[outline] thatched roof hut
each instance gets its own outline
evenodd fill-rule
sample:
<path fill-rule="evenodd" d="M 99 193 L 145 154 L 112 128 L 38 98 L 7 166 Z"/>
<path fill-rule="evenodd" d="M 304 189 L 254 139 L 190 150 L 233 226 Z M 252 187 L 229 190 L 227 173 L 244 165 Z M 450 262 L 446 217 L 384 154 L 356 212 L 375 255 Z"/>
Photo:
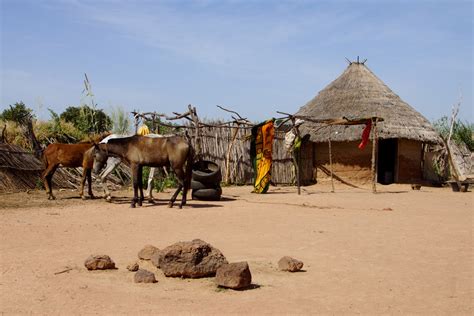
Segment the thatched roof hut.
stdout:
<path fill-rule="evenodd" d="M 426 142 L 439 143 L 441 140 L 429 121 L 397 95 L 368 68 L 364 63 L 352 62 L 341 75 L 298 111 L 295 115 L 309 116 L 321 119 L 327 119 L 343 117 L 351 118 L 366 117 L 381 117 L 385 120 L 378 124 L 378 135 L 380 139 L 401 138 Z M 354 141 L 360 139 L 360 126 L 340 126 L 332 126 L 331 141 Z M 329 135 L 329 128 L 320 129 L 321 125 L 308 122 L 301 127 L 301 133 L 310 135 L 310 140 L 314 142 L 327 142 Z"/>
<path fill-rule="evenodd" d="M 385 120 L 377 124 L 378 139 L 377 146 L 378 155 L 377 160 L 378 177 L 380 183 L 405 182 L 419 182 L 423 180 L 423 170 L 419 168 L 424 165 L 424 156 L 425 144 L 442 142 L 429 121 L 396 94 L 373 73 L 367 67 L 364 62 L 352 62 L 342 74 L 299 110 L 295 115 L 310 117 L 317 119 L 376 117 L 380 117 Z M 302 135 L 309 134 L 312 145 L 312 160 L 314 171 L 320 170 L 327 174 L 328 168 L 328 142 L 330 138 L 332 145 L 334 168 L 335 177 L 345 180 L 359 180 L 370 181 L 370 159 L 371 145 L 363 151 L 357 148 L 364 126 L 360 125 L 324 127 L 321 123 L 305 122 L 300 128 Z M 305 176 L 317 178 L 317 172 Z"/>

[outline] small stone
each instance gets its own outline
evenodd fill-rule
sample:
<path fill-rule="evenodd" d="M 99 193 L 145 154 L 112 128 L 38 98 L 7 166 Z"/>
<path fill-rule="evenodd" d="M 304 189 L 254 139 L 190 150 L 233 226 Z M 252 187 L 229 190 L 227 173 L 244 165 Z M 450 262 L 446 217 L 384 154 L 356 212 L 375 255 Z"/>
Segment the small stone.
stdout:
<path fill-rule="evenodd" d="M 234 289 L 239 289 L 247 287 L 251 285 L 252 279 L 248 264 L 247 262 L 240 262 L 236 263 L 232 263 L 222 265 L 217 269 L 215 281 L 218 286 Z"/>
<path fill-rule="evenodd" d="M 284 256 L 278 261 L 278 265 L 280 269 L 280 270 L 292 272 L 300 271 L 303 266 L 303 262 L 288 256 Z"/>
<path fill-rule="evenodd" d="M 134 272 L 138 270 L 139 268 L 139 264 L 137 262 L 133 262 L 128 265 L 127 266 L 127 270 L 132 271 L 130 272 Z"/>
<path fill-rule="evenodd" d="M 155 274 L 147 270 L 141 269 L 140 269 L 135 273 L 134 278 L 135 283 L 156 283 L 157 281 L 155 277 Z"/>
<path fill-rule="evenodd" d="M 113 260 L 107 255 L 91 255 L 86 259 L 84 264 L 85 266 L 88 270 L 100 270 L 111 269 L 115 269 L 115 264 Z"/>
<path fill-rule="evenodd" d="M 154 254 L 160 250 L 156 247 L 152 245 L 145 245 L 143 249 L 138 252 L 138 258 L 141 259 L 146 260 L 150 260 L 153 255 Z"/>

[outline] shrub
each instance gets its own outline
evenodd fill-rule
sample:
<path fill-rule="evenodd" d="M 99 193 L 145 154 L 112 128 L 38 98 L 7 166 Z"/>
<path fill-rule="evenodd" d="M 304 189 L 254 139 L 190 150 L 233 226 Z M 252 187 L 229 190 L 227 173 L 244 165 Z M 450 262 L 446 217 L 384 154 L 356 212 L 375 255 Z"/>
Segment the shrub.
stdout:
<path fill-rule="evenodd" d="M 465 144 L 470 151 L 474 151 L 474 142 L 472 136 L 474 129 L 474 124 L 467 122 L 463 122 L 459 120 L 455 120 L 453 127 L 453 131 L 452 138 L 457 144 L 461 144 L 461 143 Z M 445 139 L 449 136 L 450 124 L 449 120 L 447 116 L 443 116 L 443 117 L 433 123 L 435 128 L 441 136 Z"/>

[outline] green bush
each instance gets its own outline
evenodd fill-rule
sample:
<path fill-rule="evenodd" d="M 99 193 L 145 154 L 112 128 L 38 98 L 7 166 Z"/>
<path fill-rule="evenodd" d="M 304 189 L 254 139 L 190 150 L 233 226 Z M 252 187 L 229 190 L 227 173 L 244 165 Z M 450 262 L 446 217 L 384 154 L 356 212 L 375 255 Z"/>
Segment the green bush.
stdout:
<path fill-rule="evenodd" d="M 171 188 L 175 188 L 178 186 L 178 182 L 174 173 L 173 172 L 169 172 L 168 178 L 164 173 L 161 168 L 156 168 L 154 178 L 153 184 L 153 188 L 158 192 L 162 192 L 166 189 Z M 150 167 L 145 166 L 143 169 L 142 183 L 144 188 L 147 188 L 148 179 L 150 171 Z"/>
<path fill-rule="evenodd" d="M 474 124 L 467 122 L 463 122 L 458 120 L 454 122 L 453 129 L 452 139 L 458 144 L 464 143 L 470 151 L 474 151 L 474 142 L 472 136 L 474 129 Z M 450 127 L 450 123 L 448 118 L 449 117 L 445 116 L 440 119 L 432 123 L 435 128 L 441 136 L 446 140 L 449 135 Z"/>

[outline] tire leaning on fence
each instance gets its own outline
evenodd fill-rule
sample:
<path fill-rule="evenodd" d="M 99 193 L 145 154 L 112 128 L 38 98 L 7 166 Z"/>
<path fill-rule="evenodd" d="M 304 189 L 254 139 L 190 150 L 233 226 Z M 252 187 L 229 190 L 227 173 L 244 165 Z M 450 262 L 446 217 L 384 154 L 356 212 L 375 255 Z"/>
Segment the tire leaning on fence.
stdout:
<path fill-rule="evenodd" d="M 215 201 L 220 200 L 222 193 L 222 189 L 220 185 L 222 178 L 221 170 L 217 164 L 213 162 L 204 160 L 200 160 L 193 165 L 192 172 L 191 188 L 192 190 L 192 199 L 201 200 L 211 201 Z"/>

